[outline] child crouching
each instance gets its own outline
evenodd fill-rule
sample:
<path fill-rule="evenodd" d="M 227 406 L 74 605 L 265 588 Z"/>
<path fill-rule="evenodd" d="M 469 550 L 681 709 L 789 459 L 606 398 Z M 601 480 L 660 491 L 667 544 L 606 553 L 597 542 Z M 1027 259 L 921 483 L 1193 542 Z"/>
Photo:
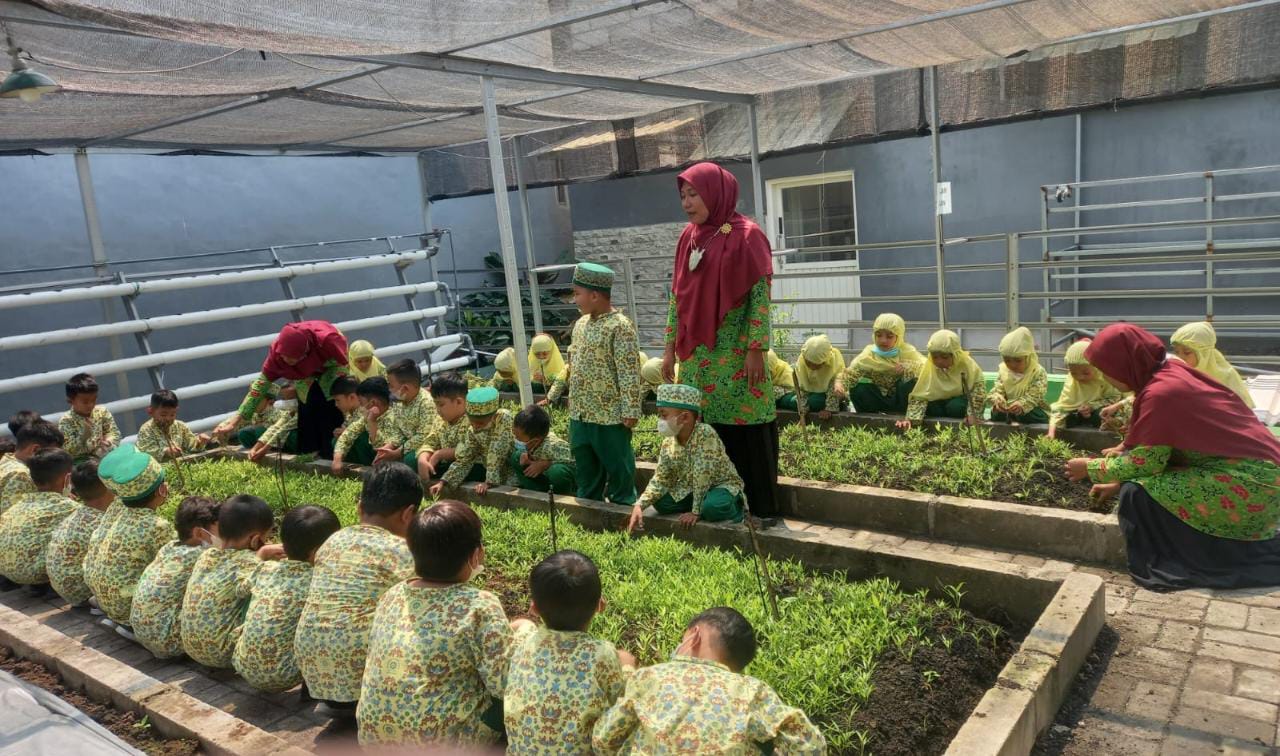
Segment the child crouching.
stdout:
<path fill-rule="evenodd" d="M 934 332 L 927 344 L 928 358 L 921 369 L 916 385 L 909 398 L 906 418 L 896 423 L 898 429 L 909 429 L 927 417 L 965 418 L 970 425 L 977 424 L 982 418 L 986 392 L 983 370 L 962 347 L 958 334 L 946 329 Z"/>
<path fill-rule="evenodd" d="M 514 416 L 513 425 L 514 444 L 508 462 L 510 473 L 509 484 L 529 490 L 544 492 L 554 490 L 556 494 L 571 495 L 576 494 L 577 484 L 573 456 L 569 444 L 552 431 L 550 417 L 541 406 L 529 405 Z"/>
<path fill-rule="evenodd" d="M 1048 387 L 1048 377 L 1044 368 L 1039 365 L 1031 332 L 1025 327 L 1020 327 L 1004 336 L 999 345 L 1002 362 L 999 368 L 997 381 L 990 395 L 993 421 L 1027 424 L 1040 424 L 1048 422 L 1046 394 Z"/>
<path fill-rule="evenodd" d="M 51 587 L 71 606 L 77 606 L 86 602 L 92 594 L 83 577 L 83 563 L 92 534 L 115 497 L 102 483 L 98 476 L 98 461 L 90 460 L 79 465 L 72 471 L 71 482 L 72 493 L 79 500 L 80 506 L 56 527 L 51 537 L 46 555 L 46 569 Z"/>
<path fill-rule="evenodd" d="M 183 656 L 180 617 L 188 583 L 196 562 L 206 549 L 221 547 L 218 522 L 221 504 L 210 497 L 188 496 L 180 504 L 174 518 L 177 539 L 163 546 L 143 572 L 136 586 L 129 617 L 129 624 L 137 641 L 160 659 Z"/>
<path fill-rule="evenodd" d="M 1058 429 L 1082 426 L 1100 428 L 1102 421 L 1102 410 L 1123 398 L 1121 392 L 1104 379 L 1100 372 L 1090 364 L 1084 355 L 1091 340 L 1085 339 L 1073 343 L 1066 351 L 1064 360 L 1069 372 L 1062 393 L 1052 407 L 1048 437 L 1055 437 Z"/>

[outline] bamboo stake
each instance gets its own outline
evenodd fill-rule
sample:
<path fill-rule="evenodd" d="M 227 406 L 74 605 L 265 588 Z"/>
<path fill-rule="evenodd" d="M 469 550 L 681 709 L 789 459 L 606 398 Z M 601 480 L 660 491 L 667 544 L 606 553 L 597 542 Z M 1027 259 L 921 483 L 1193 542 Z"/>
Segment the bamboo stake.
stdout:
<path fill-rule="evenodd" d="M 554 496 L 554 487 L 548 487 L 548 509 L 550 524 L 550 531 L 552 547 L 552 553 L 559 552 L 558 543 L 556 521 L 556 512 Z"/>
<path fill-rule="evenodd" d="M 758 568 L 757 573 L 757 579 L 760 586 L 766 611 L 772 619 L 776 620 L 780 619 L 780 613 L 778 608 L 775 588 L 768 569 L 767 558 L 759 543 L 752 514 L 748 504 L 745 508 L 745 519 L 751 545 L 756 558 Z"/>

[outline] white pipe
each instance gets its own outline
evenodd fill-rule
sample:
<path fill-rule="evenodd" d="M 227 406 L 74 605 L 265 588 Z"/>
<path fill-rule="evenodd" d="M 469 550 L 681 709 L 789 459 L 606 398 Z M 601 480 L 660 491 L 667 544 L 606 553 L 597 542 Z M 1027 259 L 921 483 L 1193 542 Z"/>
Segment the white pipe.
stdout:
<path fill-rule="evenodd" d="M 433 375 L 460 367 L 464 367 L 472 363 L 472 356 L 465 356 L 432 363 L 428 374 Z M 419 364 L 425 368 L 425 364 L 421 363 Z"/>
<path fill-rule="evenodd" d="M 163 292 L 276 279 L 285 279 L 389 264 L 406 263 L 427 259 L 432 253 L 426 249 L 396 253 L 353 258 L 335 261 L 302 264 L 250 270 L 96 286 L 0 296 L 0 310 L 31 306 L 46 305 Z"/>
<path fill-rule="evenodd" d="M 438 291 L 439 283 L 431 282 L 349 292 L 320 295 L 295 299 L 239 306 L 74 328 L 0 338 L 0 351 L 43 346 L 131 333 L 150 333 L 158 330 L 307 309 L 318 307 Z"/>
<path fill-rule="evenodd" d="M 155 367 L 269 346 L 279 333 L 264 335 L 116 360 L 76 367 L 75 371 L 104 375 Z M 445 306 L 444 306 L 342 322 L 333 324 L 341 330 L 359 330 L 374 327 L 421 320 L 443 316 L 449 309 Z M 53 371 L 0 380 L 0 393 L 59 384 L 66 380 L 69 369 Z"/>
<path fill-rule="evenodd" d="M 451 334 L 376 349 L 376 354 L 380 357 L 389 357 L 419 350 L 454 344 L 461 344 L 463 339 L 461 334 Z"/>

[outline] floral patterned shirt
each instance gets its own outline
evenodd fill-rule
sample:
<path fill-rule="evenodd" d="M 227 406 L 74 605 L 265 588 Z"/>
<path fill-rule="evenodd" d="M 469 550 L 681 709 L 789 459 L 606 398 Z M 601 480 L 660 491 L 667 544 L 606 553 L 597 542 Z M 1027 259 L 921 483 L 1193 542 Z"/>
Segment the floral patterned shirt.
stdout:
<path fill-rule="evenodd" d="M 637 670 L 628 681 L 624 695 L 595 724 L 592 741 L 596 754 L 648 754 L 673 753 L 724 754 L 759 754 L 761 744 L 772 741 L 776 754 L 825 754 L 825 738 L 801 710 L 785 705 L 768 685 L 752 677 L 732 672 L 726 666 L 709 660 L 678 656 L 673 661 Z"/>
<path fill-rule="evenodd" d="M 417 451 L 417 455 L 430 454 L 442 449 L 457 449 L 470 434 L 471 430 L 469 422 L 465 415 L 450 423 L 436 414 L 431 421 L 423 440 Z"/>
<path fill-rule="evenodd" d="M 232 656 L 241 633 L 255 575 L 261 564 L 255 551 L 247 549 L 208 548 L 200 555 L 191 574 L 183 601 L 180 619 L 183 649 L 191 659 L 209 668 L 232 668 Z"/>
<path fill-rule="evenodd" d="M 90 536 L 83 562 L 84 570 L 87 574 L 89 564 L 96 558 L 96 554 L 104 539 L 105 534 L 127 506 L 117 499 L 113 499 L 99 519 Z"/>
<path fill-rule="evenodd" d="M 154 510 L 144 507 L 129 507 L 123 505 L 86 559 L 84 576 L 103 612 L 113 621 L 128 625 L 132 603 L 141 575 L 162 547 L 176 537 L 173 524 L 157 516 Z"/>
<path fill-rule="evenodd" d="M 285 560 L 263 563 L 254 580 L 251 598 L 242 630 L 233 655 L 233 667 L 248 683 L 258 689 L 273 693 L 286 691 L 302 682 L 294 652 L 294 641 L 298 620 L 303 610 L 311 582 L 313 567 L 308 561 Z"/>
<path fill-rule="evenodd" d="M 270 448 L 276 448 L 282 446 L 289 433 L 297 428 L 298 421 L 296 409 L 279 409 L 273 408 L 265 419 L 267 426 L 263 434 L 259 437 L 258 442 Z"/>
<path fill-rule="evenodd" d="M 346 456 L 361 434 L 367 432 L 367 415 L 365 409 L 359 408 L 347 416 L 342 432 L 335 443 L 335 454 Z"/>
<path fill-rule="evenodd" d="M 1135 446 L 1120 457 L 1091 459 L 1088 466 L 1089 478 L 1096 483 L 1131 481 L 1137 483 L 1163 507 L 1197 530 L 1212 536 L 1248 541 L 1275 538 L 1280 520 L 1280 467 L 1268 460 L 1223 458 L 1165 446 Z"/>
<path fill-rule="evenodd" d="M 93 594 L 83 579 L 83 563 L 91 535 L 104 512 L 82 504 L 66 518 L 53 531 L 46 554 L 46 569 L 51 586 L 69 605 L 76 606 L 87 600 Z"/>
<path fill-rule="evenodd" d="M 139 450 L 150 455 L 161 462 L 174 457 L 170 452 L 170 447 L 175 447 L 181 451 L 183 455 L 194 453 L 202 449 L 203 445 L 195 433 L 182 421 L 175 419 L 168 428 L 161 427 L 154 419 L 148 419 L 140 428 L 137 435 L 136 445 Z"/>
<path fill-rule="evenodd" d="M 507 753 L 513 756 L 556 756 L 560 754 L 591 754 L 591 733 L 596 720 L 622 695 L 626 679 L 613 644 L 581 632 L 564 632 L 538 627 L 517 631 L 508 671 L 504 701 L 504 716 L 508 740 Z"/>
<path fill-rule="evenodd" d="M 486 482 L 490 485 L 501 485 L 507 478 L 509 457 L 514 445 L 514 438 L 512 434 L 513 417 L 509 410 L 499 409 L 495 415 L 493 422 L 488 428 L 478 431 L 467 425 L 469 432 L 465 439 L 455 449 L 455 459 L 442 478 L 447 484 L 456 486 L 461 484 L 474 464 L 484 464 L 486 471 Z"/>
<path fill-rule="evenodd" d="M 163 546 L 141 575 L 133 599 L 129 622 L 138 641 L 158 658 L 172 658 L 183 655 L 180 617 L 187 586 L 196 563 L 207 547 L 187 545 L 175 540 Z"/>
<path fill-rule="evenodd" d="M 312 696 L 324 700 L 349 702 L 358 700 L 366 661 L 370 627 L 380 598 L 394 584 L 414 575 L 413 559 L 403 538 L 375 525 L 358 524 L 343 529 L 329 538 L 317 552 L 310 586 L 295 638 L 295 654 L 299 668 Z"/>
<path fill-rule="evenodd" d="M 549 432 L 541 444 L 528 454 L 531 462 L 547 461 L 553 464 L 559 464 L 576 467 L 570 444 L 553 432 Z M 516 475 L 517 471 L 508 464 L 507 467 L 505 485 L 519 487 L 520 482 Z M 509 451 L 508 462 L 515 454 L 514 445 Z"/>
<path fill-rule="evenodd" d="M 104 406 L 96 405 L 88 418 L 79 415 L 73 411 L 68 411 L 59 419 L 58 426 L 64 437 L 64 448 L 77 463 L 89 458 L 99 456 L 120 443 L 121 434 L 112 415 Z"/>
<path fill-rule="evenodd" d="M 375 448 L 391 444 L 405 451 L 415 450 L 420 447 L 436 414 L 435 406 L 428 392 L 420 389 L 414 399 L 406 403 L 400 403 L 393 405 L 387 415 L 379 421 L 377 439 L 370 439 Z"/>
<path fill-rule="evenodd" d="M 703 421 L 713 424 L 760 424 L 772 422 L 776 417 L 772 380 L 766 365 L 763 380 L 751 387 L 746 377 L 745 358 L 748 349 L 758 349 L 763 353 L 770 349 L 771 329 L 769 286 L 768 277 L 762 277 L 753 287 L 742 304 L 727 313 L 717 330 L 714 349 L 699 344 L 689 359 L 681 361 L 678 377 L 681 383 L 701 388 L 705 395 L 703 405 Z M 665 344 L 675 344 L 678 326 L 678 312 L 675 295 L 671 294 L 669 301 Z"/>
<path fill-rule="evenodd" d="M 1002 382 L 997 378 L 991 392 L 988 396 L 988 401 L 994 408 L 996 400 L 1005 403 L 1018 403 L 1020 410 L 1015 414 L 1026 414 L 1038 409 L 1049 410 L 1050 406 L 1046 398 L 1048 387 L 1048 375 L 1043 366 L 1037 365 L 1030 384 L 1022 394 L 1017 396 L 1007 394 Z"/>
<path fill-rule="evenodd" d="M 600 425 L 619 425 L 623 419 L 641 417 L 639 372 L 636 361 L 639 348 L 636 326 L 620 311 L 612 310 L 604 314 L 580 317 L 574 326 L 569 348 L 568 371 L 569 411 L 571 419 Z"/>
<path fill-rule="evenodd" d="M 842 381 L 846 389 L 850 390 L 864 379 L 871 383 L 885 397 L 891 397 L 895 395 L 900 382 L 907 382 L 917 379 L 920 370 L 923 365 L 923 361 L 900 361 L 905 369 L 900 373 L 893 369 L 873 370 L 862 366 L 854 367 L 852 364 L 842 372 Z"/>
<path fill-rule="evenodd" d="M 325 398 L 330 398 L 330 391 L 333 383 L 338 377 L 349 374 L 348 367 L 331 359 L 326 362 L 318 375 L 298 380 L 293 382 L 299 404 L 305 404 L 311 387 L 318 383 Z M 271 393 L 269 387 L 273 381 L 267 377 L 265 373 L 260 373 L 252 382 L 236 413 L 243 421 L 251 421 L 264 397 L 269 397 Z"/>
<path fill-rule="evenodd" d="M 407 580 L 392 587 L 379 603 L 369 637 L 369 660 L 365 669 L 357 715 L 360 744 L 400 743 L 413 744 L 447 743 L 492 745 L 500 735 L 480 720 L 495 698 L 502 698 L 513 634 L 497 596 L 463 583 L 446 587 L 415 587 Z"/>
<path fill-rule="evenodd" d="M 681 445 L 676 437 L 665 438 L 662 443 L 655 473 L 636 504 L 643 508 L 654 504 L 665 495 L 669 495 L 677 502 L 692 494 L 693 499 L 692 512 L 700 515 L 703 498 L 711 488 L 723 488 L 736 495 L 743 493 L 743 482 L 729 458 L 717 433 L 709 424 L 697 423 L 686 444 Z"/>
<path fill-rule="evenodd" d="M 82 505 L 59 492 L 33 492 L 21 495 L 0 523 L 0 574 L 16 583 L 30 585 L 48 582 L 46 567 L 47 551 L 54 529 Z"/>
<path fill-rule="evenodd" d="M 18 462 L 22 469 L 11 472 L 0 487 L 0 523 L 5 514 L 17 501 L 23 495 L 36 492 L 36 488 L 24 463 Z"/>

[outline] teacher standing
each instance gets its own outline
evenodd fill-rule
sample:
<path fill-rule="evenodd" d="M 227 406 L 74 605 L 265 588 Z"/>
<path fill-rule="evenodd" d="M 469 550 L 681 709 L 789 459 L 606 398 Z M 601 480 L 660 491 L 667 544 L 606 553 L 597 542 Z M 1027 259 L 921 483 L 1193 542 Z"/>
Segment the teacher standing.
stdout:
<path fill-rule="evenodd" d="M 740 186 L 733 175 L 716 164 L 703 162 L 693 166 L 676 177 L 683 209 L 690 220 L 678 241 L 663 358 L 663 378 L 674 383 L 679 359 L 679 382 L 699 388 L 703 393 L 703 420 L 714 427 L 742 480 L 750 511 L 762 518 L 777 515 L 778 434 L 771 378 L 764 365 L 771 338 L 770 295 L 772 256 L 768 240 L 757 224 L 736 210 Z"/>
<path fill-rule="evenodd" d="M 337 377 L 349 374 L 347 341 L 342 333 L 328 321 L 312 320 L 287 324 L 279 333 L 271 345 L 260 374 L 252 383 L 236 414 L 216 428 L 218 433 L 230 432 L 252 417 L 259 404 L 267 394 L 269 384 L 280 379 L 292 380 L 298 392 L 298 451 L 302 454 L 313 453 L 324 459 L 332 459 L 333 433 L 343 422 L 345 416 L 335 405 L 330 395 L 332 384 Z"/>

